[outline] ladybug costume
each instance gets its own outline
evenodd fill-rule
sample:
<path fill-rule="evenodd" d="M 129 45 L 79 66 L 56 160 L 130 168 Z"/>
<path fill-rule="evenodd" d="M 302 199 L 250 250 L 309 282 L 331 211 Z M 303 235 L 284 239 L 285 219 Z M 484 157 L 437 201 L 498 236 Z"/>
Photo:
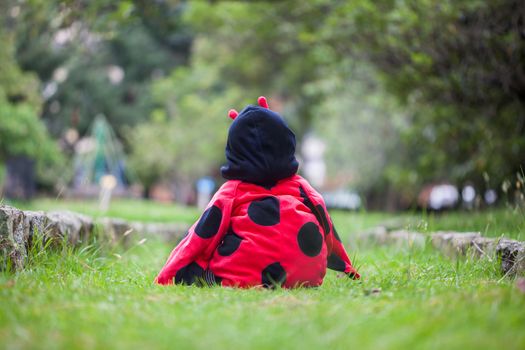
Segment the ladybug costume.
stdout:
<path fill-rule="evenodd" d="M 322 198 L 307 181 L 297 174 L 298 163 L 295 157 L 295 135 L 288 127 L 280 115 L 270 110 L 265 97 L 259 97 L 259 106 L 247 106 L 240 114 L 230 109 L 229 116 L 234 120 L 229 130 L 226 151 L 227 164 L 221 168 L 221 173 L 228 181 L 218 190 L 197 222 L 189 229 L 188 233 L 172 252 L 156 279 L 157 284 L 216 284 L 235 287 L 275 286 L 280 285 L 285 288 L 321 285 L 327 268 L 342 272 L 355 279 L 361 277 L 352 265 L 329 216 Z"/>

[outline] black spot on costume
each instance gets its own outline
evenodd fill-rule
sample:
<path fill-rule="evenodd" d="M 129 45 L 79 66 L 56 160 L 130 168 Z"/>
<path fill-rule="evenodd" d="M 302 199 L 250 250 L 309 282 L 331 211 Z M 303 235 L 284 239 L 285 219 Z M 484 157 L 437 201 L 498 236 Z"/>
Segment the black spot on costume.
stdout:
<path fill-rule="evenodd" d="M 297 238 L 298 244 L 302 252 L 306 255 L 310 257 L 314 257 L 318 255 L 321 251 L 323 243 L 323 237 L 319 231 L 318 227 L 314 222 L 309 222 L 304 224 L 299 231 Z"/>
<path fill-rule="evenodd" d="M 254 201 L 249 205 L 248 210 L 248 216 L 257 224 L 263 226 L 270 226 L 278 224 L 280 220 L 280 214 L 279 201 L 274 197 L 267 197 L 259 200 Z"/>
<path fill-rule="evenodd" d="M 222 213 L 220 209 L 216 206 L 212 206 L 206 210 L 202 215 L 195 229 L 195 233 L 202 238 L 210 238 L 217 234 L 221 223 L 222 217 Z"/>
<path fill-rule="evenodd" d="M 228 256 L 234 253 L 239 247 L 242 241 L 242 238 L 236 234 L 231 230 L 224 236 L 223 242 L 218 246 L 217 251 L 221 256 Z"/>
<path fill-rule="evenodd" d="M 274 288 L 275 286 L 279 286 L 283 284 L 286 280 L 286 272 L 280 263 L 276 262 L 267 266 L 262 272 L 262 276 L 261 281 L 263 286 L 267 288 Z"/>

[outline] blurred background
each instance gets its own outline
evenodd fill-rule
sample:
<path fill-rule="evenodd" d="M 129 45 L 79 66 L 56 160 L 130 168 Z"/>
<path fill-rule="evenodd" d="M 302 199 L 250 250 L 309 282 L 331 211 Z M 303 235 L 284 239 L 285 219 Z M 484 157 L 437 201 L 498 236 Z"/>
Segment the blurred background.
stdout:
<path fill-rule="evenodd" d="M 221 183 L 219 168 L 224 162 L 224 148 L 230 119 L 226 115 L 230 108 L 240 109 L 265 94 L 272 108 L 283 115 L 297 135 L 301 174 L 323 193 L 330 208 L 386 210 L 472 208 L 524 202 L 525 124 L 525 2 L 517 0 L 436 0 L 188 1 L 166 0 L 1 0 L 0 5 L 0 197 L 6 200 L 30 200 L 37 197 L 73 199 L 97 198 L 104 208 L 112 197 L 139 198 L 202 206 Z"/>

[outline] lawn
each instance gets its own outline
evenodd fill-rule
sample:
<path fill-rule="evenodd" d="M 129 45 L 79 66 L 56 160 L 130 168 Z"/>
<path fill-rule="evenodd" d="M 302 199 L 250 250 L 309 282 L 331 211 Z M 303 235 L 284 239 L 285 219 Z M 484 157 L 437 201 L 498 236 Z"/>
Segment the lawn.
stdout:
<path fill-rule="evenodd" d="M 328 273 L 323 286 L 313 289 L 281 290 L 241 290 L 216 287 L 204 288 L 179 286 L 163 287 L 153 285 L 152 281 L 172 247 L 159 241 L 149 240 L 126 251 L 99 244 L 75 249 L 66 248 L 55 252 L 32 253 L 30 268 L 16 274 L 0 273 L 0 348 L 123 348 L 278 349 L 475 349 L 525 349 L 525 294 L 516 287 L 516 280 L 501 278 L 497 261 L 482 260 L 449 259 L 430 249 L 382 247 L 347 247 L 364 278 L 357 282 Z M 479 230 L 486 227 L 497 236 L 506 232 L 516 238 L 523 229 L 523 217 L 517 214 L 495 211 L 480 214 L 426 215 L 413 214 L 398 216 L 376 213 L 333 213 L 333 218 L 345 242 L 356 232 L 386 221 L 400 220 L 407 223 L 407 228 L 419 228 L 423 231 L 458 226 L 462 229 Z M 174 218 L 184 216 L 171 206 Z M 501 223 L 507 214 L 512 223 Z M 134 210 L 148 204 L 140 202 Z"/>
<path fill-rule="evenodd" d="M 111 204 L 107 212 L 100 211 L 98 200 L 75 200 L 71 199 L 65 200 L 59 199 L 42 198 L 27 202 L 11 202 L 5 201 L 6 204 L 11 205 L 24 210 L 36 210 L 48 211 L 57 210 L 69 210 L 85 214 L 95 218 L 106 217 L 114 217 L 121 218 L 132 221 L 159 222 L 175 222 L 192 223 L 200 214 L 196 208 L 179 205 L 162 203 L 143 200 L 121 199 L 114 199 Z"/>

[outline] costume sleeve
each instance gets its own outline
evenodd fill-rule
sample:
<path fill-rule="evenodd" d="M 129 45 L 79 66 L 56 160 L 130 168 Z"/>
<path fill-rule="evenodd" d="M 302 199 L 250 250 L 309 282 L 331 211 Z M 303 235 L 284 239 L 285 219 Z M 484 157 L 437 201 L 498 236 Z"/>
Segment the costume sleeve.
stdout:
<path fill-rule="evenodd" d="M 330 220 L 330 224 L 331 232 L 326 238 L 328 250 L 327 263 L 327 267 L 330 269 L 343 272 L 353 279 L 359 279 L 360 275 L 357 271 L 353 266 L 347 253 L 335 228 L 331 219 Z"/>
<path fill-rule="evenodd" d="M 327 267 L 330 269 L 343 272 L 353 279 L 359 279 L 360 275 L 352 265 L 347 253 L 329 215 L 322 196 L 305 181 L 302 181 L 300 191 L 306 206 L 313 212 L 324 232 L 325 241 L 327 246 Z"/>
<path fill-rule="evenodd" d="M 231 186 L 227 183 L 218 190 L 197 222 L 192 225 L 187 234 L 183 239 L 172 251 L 166 263 L 159 273 L 155 280 L 156 283 L 164 285 L 175 283 L 176 284 L 182 283 L 187 284 L 199 283 L 199 279 L 204 279 L 209 283 L 210 276 L 207 270 L 209 262 L 213 253 L 223 238 L 229 226 L 232 206 Z"/>

